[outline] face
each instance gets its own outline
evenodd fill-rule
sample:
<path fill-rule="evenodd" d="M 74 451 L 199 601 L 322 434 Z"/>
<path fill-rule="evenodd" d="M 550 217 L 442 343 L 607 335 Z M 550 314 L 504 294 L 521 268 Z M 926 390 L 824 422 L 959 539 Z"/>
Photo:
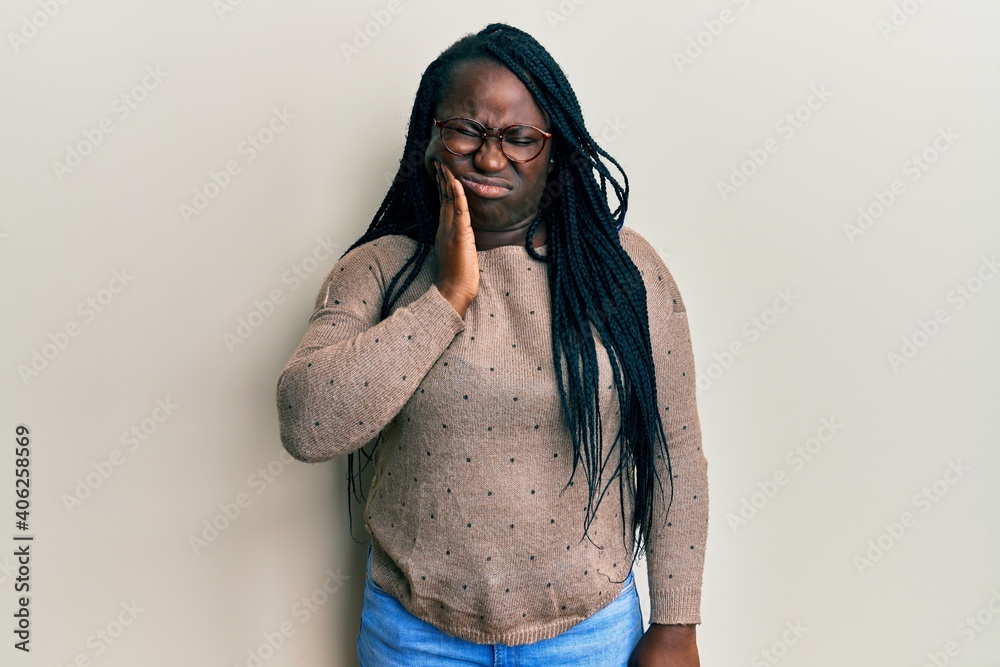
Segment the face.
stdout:
<path fill-rule="evenodd" d="M 490 135 L 477 152 L 468 156 L 458 156 L 451 153 L 442 145 L 439 130 L 432 125 L 430 143 L 425 154 L 425 165 L 429 174 L 434 177 L 434 160 L 444 163 L 462 184 L 467 198 L 472 227 L 494 231 L 518 227 L 536 215 L 549 172 L 552 140 L 547 141 L 541 155 L 527 162 L 517 163 L 507 160 L 494 136 Z M 474 119 L 490 129 L 518 124 L 530 125 L 551 132 L 547 118 L 522 82 L 505 67 L 489 60 L 476 60 L 456 64 L 447 93 L 434 111 L 435 118 L 442 120 L 458 117 Z M 475 181 L 501 186 L 477 189 Z"/>

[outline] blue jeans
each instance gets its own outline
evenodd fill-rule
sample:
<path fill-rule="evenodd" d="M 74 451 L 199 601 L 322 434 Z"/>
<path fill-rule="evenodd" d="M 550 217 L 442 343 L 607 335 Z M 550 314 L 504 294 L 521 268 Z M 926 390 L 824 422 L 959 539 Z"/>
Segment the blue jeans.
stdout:
<path fill-rule="evenodd" d="M 502 644 L 477 644 L 448 634 L 411 614 L 399 601 L 375 583 L 371 575 L 371 547 L 369 551 L 361 623 L 357 644 L 360 667 L 535 667 L 626 667 L 631 652 L 643 634 L 643 621 L 633 575 L 629 572 L 619 597 L 588 618 L 554 637 L 513 647 Z"/>

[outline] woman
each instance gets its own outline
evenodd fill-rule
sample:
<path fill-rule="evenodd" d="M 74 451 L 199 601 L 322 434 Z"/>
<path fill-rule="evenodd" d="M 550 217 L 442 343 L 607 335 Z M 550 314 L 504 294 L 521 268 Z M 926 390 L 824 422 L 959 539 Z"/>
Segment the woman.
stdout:
<path fill-rule="evenodd" d="M 371 443 L 375 469 L 363 518 L 372 537 L 358 646 L 361 665 L 615 665 L 692 667 L 699 664 L 696 640 L 707 525 L 707 473 L 695 400 L 695 372 L 685 308 L 676 284 L 657 253 L 639 233 L 624 225 L 629 184 L 623 170 L 587 133 L 575 95 L 559 66 L 533 37 L 508 25 L 494 24 L 449 46 L 424 72 L 415 99 L 399 171 L 367 232 L 344 254 L 323 283 L 306 334 L 278 380 L 277 397 L 283 445 L 299 460 L 319 463 L 347 453 L 353 489 L 355 455 Z M 644 551 L 648 561 L 652 622 L 645 633 L 630 565 Z M 609 186 L 619 205 L 612 212 L 607 197 Z M 613 177 L 605 161 L 617 167 L 623 182 Z"/>

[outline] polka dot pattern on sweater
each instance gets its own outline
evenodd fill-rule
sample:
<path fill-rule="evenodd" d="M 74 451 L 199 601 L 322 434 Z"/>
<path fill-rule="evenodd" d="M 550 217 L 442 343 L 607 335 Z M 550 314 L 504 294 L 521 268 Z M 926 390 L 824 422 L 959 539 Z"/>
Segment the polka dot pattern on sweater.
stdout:
<path fill-rule="evenodd" d="M 631 560 L 631 545 L 623 544 L 617 482 L 609 486 L 586 539 L 581 539 L 588 488 L 571 480 L 574 458 L 553 368 L 547 271 L 521 247 L 505 246 L 478 253 L 481 290 L 462 318 L 439 293 L 425 264 L 385 320 L 379 314 L 385 287 L 415 248 L 415 241 L 392 234 L 350 251 L 324 281 L 308 331 L 278 383 L 283 444 L 299 458 L 319 462 L 371 444 L 381 429 L 383 438 L 374 452 L 374 477 L 363 516 L 372 536 L 372 577 L 413 613 L 468 640 L 488 643 L 532 641 L 551 636 L 594 613 L 618 594 Z M 625 226 L 620 239 L 647 281 L 650 327 L 664 430 L 671 448 L 675 497 L 669 520 L 657 527 L 647 548 L 648 570 L 657 594 L 651 601 L 652 622 L 699 622 L 700 589 L 707 521 L 707 480 L 695 401 L 693 361 L 683 301 L 657 253 L 637 232 Z M 620 413 L 606 350 L 597 344 L 602 438 L 606 446 L 616 439 Z M 654 460 L 668 478 L 662 456 Z"/>

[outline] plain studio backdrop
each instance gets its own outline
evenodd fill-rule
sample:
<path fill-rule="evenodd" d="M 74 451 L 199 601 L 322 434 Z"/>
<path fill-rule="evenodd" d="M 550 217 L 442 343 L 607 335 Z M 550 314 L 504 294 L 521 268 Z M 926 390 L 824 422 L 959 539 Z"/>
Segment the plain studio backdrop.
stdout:
<path fill-rule="evenodd" d="M 700 411 L 710 472 L 711 517 L 699 642 L 704 665 L 997 665 L 1000 658 L 1000 574 L 998 404 L 999 265 L 1000 5 L 990 0 L 624 2 L 569 0 L 487 6 L 465 2 L 210 0 L 163 2 L 15 0 L 3 4 L 0 280 L 3 284 L 0 611 L 4 620 L 0 664 L 11 665 L 322 667 L 354 664 L 366 551 L 360 508 L 355 504 L 355 543 L 348 533 L 344 459 L 309 466 L 282 454 L 275 404 L 275 380 L 304 332 L 321 280 L 371 221 L 398 163 L 413 97 L 423 68 L 452 41 L 497 19 L 524 28 L 549 49 L 575 87 L 591 134 L 625 166 L 633 189 L 626 221 L 658 249 L 686 297 L 698 370 Z M 15 473 L 30 465 L 27 527 L 17 528 Z M 27 582 L 31 653 L 15 650 L 17 623 Z M 30 430 L 30 462 L 15 460 L 18 424 Z M 13 552 L 33 536 L 24 571 Z M 636 576 L 648 620 L 645 569 Z"/>

